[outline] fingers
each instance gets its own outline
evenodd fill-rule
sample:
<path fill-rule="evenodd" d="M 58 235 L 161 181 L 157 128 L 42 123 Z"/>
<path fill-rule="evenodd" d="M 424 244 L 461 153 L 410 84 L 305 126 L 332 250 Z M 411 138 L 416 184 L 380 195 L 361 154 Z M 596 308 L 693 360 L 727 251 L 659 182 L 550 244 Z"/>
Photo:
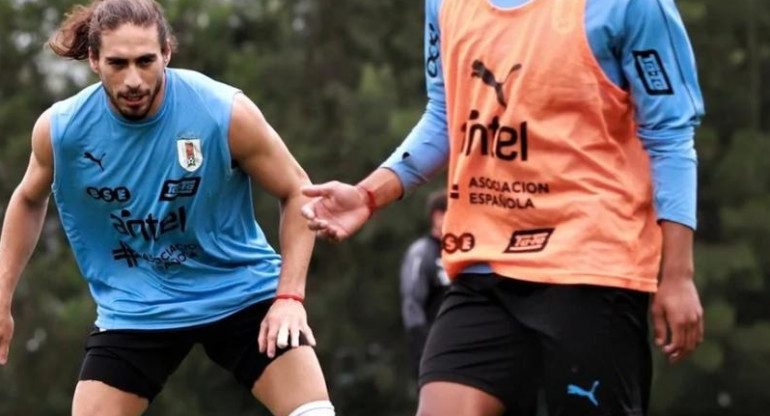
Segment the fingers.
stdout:
<path fill-rule="evenodd" d="M 304 322 L 302 330 L 309 344 L 314 347 L 316 346 L 316 340 L 314 336 L 313 332 L 306 322 L 305 324 Z"/>
<path fill-rule="evenodd" d="M 698 338 L 699 338 L 698 331 L 698 326 L 697 322 L 692 321 L 688 326 L 687 331 L 687 338 L 685 344 L 685 352 L 687 356 L 696 348 L 699 343 Z"/>
<path fill-rule="evenodd" d="M 316 217 L 314 210 L 314 205 L 315 201 L 313 201 L 302 206 L 300 211 L 302 216 L 306 219 L 311 221 L 315 219 Z"/>
<path fill-rule="evenodd" d="M 274 303 L 270 310 L 261 323 L 258 339 L 259 349 L 260 353 L 264 353 L 270 358 L 274 358 L 278 349 L 299 347 L 301 344 L 300 339 L 303 332 L 310 346 L 316 346 L 316 341 L 311 330 L 308 325 L 304 309 L 301 304 L 293 301 L 281 301 L 282 303 Z"/>
<path fill-rule="evenodd" d="M 264 353 L 271 358 L 275 357 L 276 344 L 280 329 L 284 326 L 275 323 L 271 324 L 272 318 L 268 315 L 263 320 L 260 325 L 260 329 L 258 338 L 259 352 Z M 284 343 L 286 337 L 284 335 Z"/>
<path fill-rule="evenodd" d="M 302 186 L 301 191 L 304 196 L 311 197 L 324 197 L 328 196 L 339 183 L 335 181 L 319 184 Z"/>
<path fill-rule="evenodd" d="M 322 231 L 330 227 L 327 221 L 322 219 L 311 219 L 311 220 L 308 224 L 309 229 L 315 231 Z"/>
<path fill-rule="evenodd" d="M 274 358 L 276 350 L 276 342 L 278 337 L 278 333 L 281 327 L 274 325 L 269 325 L 267 332 L 267 342 L 265 354 L 270 358 Z"/>
<path fill-rule="evenodd" d="M 308 221 L 307 225 L 310 230 L 316 232 L 316 236 L 333 242 L 336 242 L 341 240 L 339 236 L 339 231 L 330 225 L 326 219 L 321 219 L 316 216 L 314 209 L 315 202 L 311 202 L 301 208 L 301 213 Z"/>
<path fill-rule="evenodd" d="M 667 338 L 667 327 L 665 313 L 664 309 L 661 306 L 654 302 L 651 310 L 653 319 L 654 335 L 654 341 L 656 346 L 661 347 L 663 346 Z"/>
<path fill-rule="evenodd" d="M 267 319 L 263 319 L 260 325 L 260 330 L 258 339 L 259 351 L 261 353 L 265 353 L 267 349 L 267 340 L 268 326 Z"/>
<path fill-rule="evenodd" d="M 308 226 L 312 231 L 315 231 L 316 237 L 324 239 L 334 243 L 340 242 L 348 235 L 337 228 L 329 225 L 326 221 L 322 220 L 317 220 L 309 223 Z"/>
<path fill-rule="evenodd" d="M 299 347 L 300 343 L 299 341 L 300 337 L 300 330 L 298 326 L 292 326 L 291 331 L 290 329 L 291 337 L 291 347 L 294 348 Z"/>
<path fill-rule="evenodd" d="M 672 333 L 671 342 L 663 347 L 663 351 L 669 358 L 672 363 L 678 362 L 692 353 L 695 349 L 703 340 L 703 322 L 701 314 L 697 312 L 692 312 L 686 315 L 681 315 L 669 320 L 669 324 Z"/>
<path fill-rule="evenodd" d="M 284 322 L 282 322 L 277 333 L 276 346 L 281 349 L 287 348 L 289 341 L 289 330 L 288 325 Z"/>
<path fill-rule="evenodd" d="M 11 334 L 4 335 L 0 335 L 0 365 L 4 365 L 7 363 L 8 359 L 11 338 Z"/>
<path fill-rule="evenodd" d="M 687 335 L 688 330 L 687 325 L 682 321 L 675 322 L 671 321 L 669 323 L 671 330 L 671 339 L 669 343 L 663 347 L 663 351 L 669 358 L 670 362 L 677 362 L 682 358 L 682 354 L 685 347 L 688 334 Z"/>
<path fill-rule="evenodd" d="M 10 344 L 6 338 L 2 338 L 1 340 L 0 338 L 0 365 L 4 365 L 7 363 L 9 350 L 9 344 Z"/>
<path fill-rule="evenodd" d="M 698 344 L 702 343 L 704 339 L 705 335 L 705 321 L 703 316 L 703 312 L 701 311 L 700 317 L 698 325 Z"/>

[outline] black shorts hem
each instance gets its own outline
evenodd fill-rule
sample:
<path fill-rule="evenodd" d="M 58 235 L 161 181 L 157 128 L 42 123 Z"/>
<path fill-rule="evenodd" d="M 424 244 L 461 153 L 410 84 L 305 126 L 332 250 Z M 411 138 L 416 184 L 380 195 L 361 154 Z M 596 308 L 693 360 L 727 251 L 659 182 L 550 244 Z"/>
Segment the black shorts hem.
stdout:
<path fill-rule="evenodd" d="M 88 358 L 79 375 L 78 381 L 97 381 L 128 394 L 133 394 L 152 402 L 159 393 L 161 388 L 157 386 L 152 386 L 146 382 L 144 378 L 125 362 L 118 360 L 114 358 L 100 355 L 92 354 Z"/>
<path fill-rule="evenodd" d="M 508 406 L 502 394 L 498 391 L 489 383 L 483 380 L 474 378 L 451 372 L 432 372 L 429 374 L 420 376 L 418 385 L 419 389 L 432 382 L 451 382 L 460 384 L 480 390 L 500 400 L 507 408 Z"/>
<path fill-rule="evenodd" d="M 285 348 L 280 348 L 276 347 L 274 358 L 267 358 L 266 353 L 260 353 L 260 356 L 264 356 L 266 361 L 257 366 L 251 365 L 248 366 L 248 371 L 243 370 L 243 373 L 239 373 L 233 370 L 232 371 L 237 382 L 248 391 L 251 392 L 256 384 L 270 365 L 277 359 L 285 353 L 293 349 L 304 347 L 308 347 L 314 350 L 302 333 L 300 336 L 300 345 L 297 347 L 288 346 Z"/>

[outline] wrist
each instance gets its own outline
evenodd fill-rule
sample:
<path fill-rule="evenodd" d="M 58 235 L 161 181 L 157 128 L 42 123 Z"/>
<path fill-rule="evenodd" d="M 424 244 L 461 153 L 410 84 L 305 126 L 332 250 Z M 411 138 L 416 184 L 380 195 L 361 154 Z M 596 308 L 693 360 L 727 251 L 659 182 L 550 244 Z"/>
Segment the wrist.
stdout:
<path fill-rule="evenodd" d="M 0 313 L 5 313 L 10 312 L 12 304 L 11 300 L 9 299 L 0 299 Z"/>
<path fill-rule="evenodd" d="M 296 301 L 300 303 L 304 303 L 304 296 L 292 293 L 277 293 L 275 296 L 275 300 L 291 300 Z"/>
<path fill-rule="evenodd" d="M 378 206 L 377 205 L 375 194 L 370 190 L 359 184 L 355 186 L 357 190 L 362 197 L 366 206 L 369 211 L 369 218 L 371 218 L 377 210 Z"/>
<path fill-rule="evenodd" d="M 677 281 L 690 281 L 694 280 L 694 272 L 692 268 L 684 267 L 673 266 L 671 267 L 663 267 L 661 273 L 661 281 L 665 280 L 670 281 L 674 280 Z"/>
<path fill-rule="evenodd" d="M 11 308 L 13 296 L 13 290 L 8 288 L 7 285 L 3 284 L 4 285 L 0 285 L 0 312 L 9 311 Z"/>

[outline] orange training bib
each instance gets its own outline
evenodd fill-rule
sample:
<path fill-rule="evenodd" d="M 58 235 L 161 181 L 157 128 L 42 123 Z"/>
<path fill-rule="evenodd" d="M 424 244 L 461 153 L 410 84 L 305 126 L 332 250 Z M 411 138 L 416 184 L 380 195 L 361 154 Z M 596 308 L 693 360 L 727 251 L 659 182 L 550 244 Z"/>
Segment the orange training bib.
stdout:
<path fill-rule="evenodd" d="M 443 63 L 450 139 L 449 202 L 444 225 L 443 258 L 447 272 L 453 277 L 469 264 L 488 263 L 497 274 L 524 280 L 565 284 L 592 284 L 655 292 L 662 238 L 653 208 L 649 158 L 637 136 L 630 95 L 612 83 L 602 71 L 588 43 L 585 26 L 585 0 L 535 0 L 515 9 L 498 9 L 484 0 L 444 0 L 440 16 Z"/>

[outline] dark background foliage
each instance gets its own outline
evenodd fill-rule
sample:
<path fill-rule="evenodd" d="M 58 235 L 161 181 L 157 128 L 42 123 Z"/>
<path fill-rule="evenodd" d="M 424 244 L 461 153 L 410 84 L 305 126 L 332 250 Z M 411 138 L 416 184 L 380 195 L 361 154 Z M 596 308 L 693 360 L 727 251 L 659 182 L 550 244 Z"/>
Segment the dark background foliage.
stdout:
<path fill-rule="evenodd" d="M 258 104 L 316 183 L 328 180 L 358 181 L 387 157 L 420 116 L 425 104 L 422 65 L 422 2 L 402 0 L 171 0 L 162 2 L 180 41 L 179 51 L 173 58 L 172 65 L 195 69 L 240 88 Z M 770 237 L 770 123 L 770 96 L 766 79 L 770 72 L 770 4 L 762 0 L 679 0 L 678 5 L 686 21 L 696 55 L 708 113 L 696 137 L 699 155 L 700 199 L 696 255 L 697 278 L 707 318 L 707 339 L 689 361 L 669 367 L 657 352 L 652 415 L 683 416 L 761 416 L 770 406 Z M 352 241 L 337 245 L 318 243 L 311 265 L 307 306 L 319 343 L 317 348 L 339 416 L 389 416 L 413 414 L 415 403 L 414 385 L 408 376 L 399 309 L 397 270 L 404 248 L 428 227 L 423 208 L 427 188 L 380 212 Z M 0 369 L 0 415 L 39 416 L 67 414 L 82 354 L 82 344 L 94 318 L 94 305 L 75 265 L 52 205 L 40 244 L 18 288 L 13 309 L 17 327 L 9 365 Z M 95 80 L 85 64 L 61 61 L 42 46 L 71 4 L 71 0 L 0 0 L 0 215 L 24 171 L 30 150 L 29 136 L 36 117 L 51 104 Z M 267 414 L 265 410 L 199 350 L 195 349 L 150 409 L 149 415 L 183 416 Z M 254 197 L 259 221 L 275 244 L 278 202 L 257 190 Z M 444 186 L 439 177 L 428 189 Z"/>

